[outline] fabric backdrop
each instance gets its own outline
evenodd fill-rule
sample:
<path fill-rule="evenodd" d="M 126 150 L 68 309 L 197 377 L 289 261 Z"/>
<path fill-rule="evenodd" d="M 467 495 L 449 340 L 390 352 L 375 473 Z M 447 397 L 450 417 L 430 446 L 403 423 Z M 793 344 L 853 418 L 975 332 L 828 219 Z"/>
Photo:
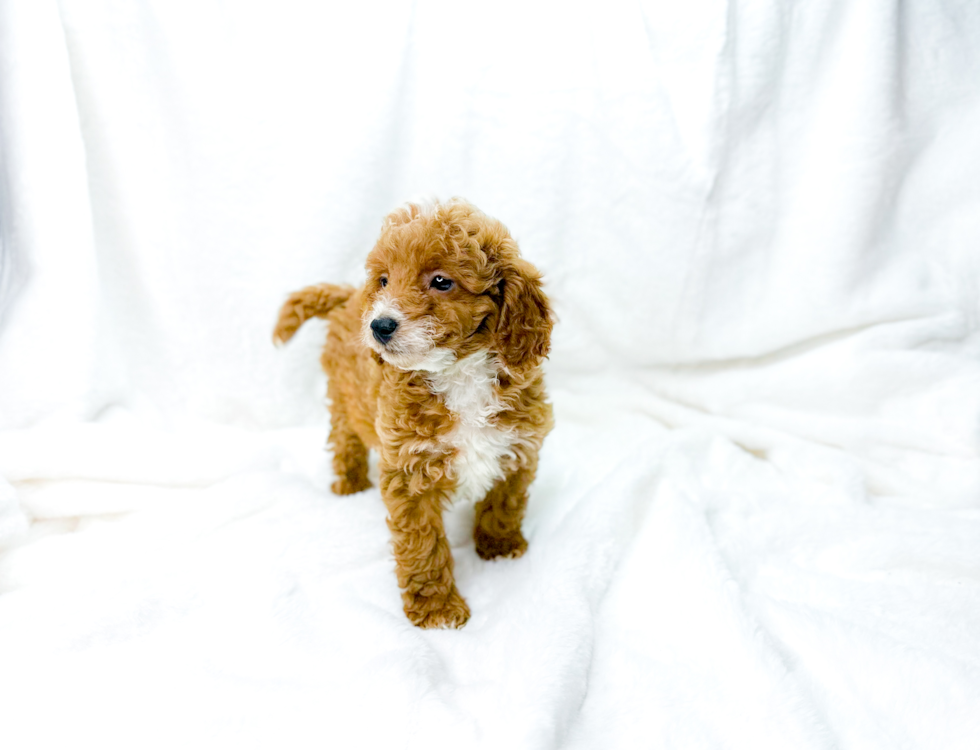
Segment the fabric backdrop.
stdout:
<path fill-rule="evenodd" d="M 977 748 L 980 725 L 980 8 L 973 0 L 605 2 L 590 8 L 528 0 L 477 5 L 431 0 L 331 4 L 296 0 L 2 0 L 0 29 L 0 747 L 62 747 L 860 748 Z M 289 290 L 322 280 L 357 283 L 384 214 L 408 199 L 462 195 L 506 224 L 542 272 L 559 319 L 547 368 L 557 427 L 546 442 L 524 529 L 531 547 L 523 559 L 485 562 L 475 556 L 465 507 L 451 511 L 458 583 L 474 614 L 462 631 L 417 631 L 403 617 L 379 492 L 332 496 L 317 321 L 281 351 L 270 344 L 275 312 Z"/>

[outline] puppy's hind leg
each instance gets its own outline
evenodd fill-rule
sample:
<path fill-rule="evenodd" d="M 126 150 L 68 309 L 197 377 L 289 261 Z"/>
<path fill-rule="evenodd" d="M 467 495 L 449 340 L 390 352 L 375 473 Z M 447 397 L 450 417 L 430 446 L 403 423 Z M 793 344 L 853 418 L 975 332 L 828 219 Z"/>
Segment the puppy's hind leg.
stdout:
<path fill-rule="evenodd" d="M 352 428 L 341 401 L 333 400 L 331 407 L 331 427 L 329 441 L 333 454 L 333 467 L 337 478 L 330 487 L 336 495 L 353 494 L 368 489 L 371 485 L 368 479 L 368 449 Z"/>

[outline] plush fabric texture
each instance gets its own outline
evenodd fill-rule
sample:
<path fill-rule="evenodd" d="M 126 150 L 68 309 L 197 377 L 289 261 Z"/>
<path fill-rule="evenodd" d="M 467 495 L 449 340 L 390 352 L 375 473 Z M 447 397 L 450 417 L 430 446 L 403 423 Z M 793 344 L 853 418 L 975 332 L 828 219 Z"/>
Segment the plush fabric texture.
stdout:
<path fill-rule="evenodd" d="M 980 721 L 980 4 L 963 0 L 605 2 L 589 11 L 534 0 L 479 6 L 436 1 L 344 3 L 196 0 L 5 0 L 0 7 L 0 743 L 5 749 L 62 747 L 737 748 L 976 748 Z M 502 220 L 542 278 L 557 320 L 545 369 L 555 426 L 543 445 L 522 528 L 529 547 L 520 559 L 481 560 L 463 508 L 445 514 L 456 582 L 473 614 L 462 630 L 418 630 L 404 616 L 380 491 L 334 496 L 319 319 L 310 321 L 280 350 L 268 339 L 288 293 L 322 279 L 359 288 L 384 215 L 405 201 L 457 195 Z"/>

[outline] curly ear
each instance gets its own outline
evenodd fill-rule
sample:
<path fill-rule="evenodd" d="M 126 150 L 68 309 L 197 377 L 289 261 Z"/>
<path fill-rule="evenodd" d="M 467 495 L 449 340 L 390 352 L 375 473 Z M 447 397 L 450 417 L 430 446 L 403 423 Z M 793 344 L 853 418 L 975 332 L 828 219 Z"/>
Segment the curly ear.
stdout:
<path fill-rule="evenodd" d="M 515 374 L 521 374 L 538 365 L 550 350 L 550 338 L 553 325 L 552 315 L 548 301 L 542 289 L 540 274 L 531 264 L 519 258 L 514 258 L 502 264 L 502 278 L 498 286 L 501 301 L 495 334 L 496 349 L 507 369 Z"/>

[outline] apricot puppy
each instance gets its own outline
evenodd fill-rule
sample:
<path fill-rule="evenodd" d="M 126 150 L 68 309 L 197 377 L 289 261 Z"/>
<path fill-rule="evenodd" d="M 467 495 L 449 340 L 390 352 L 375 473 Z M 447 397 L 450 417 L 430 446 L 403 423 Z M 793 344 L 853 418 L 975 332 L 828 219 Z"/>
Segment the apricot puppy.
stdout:
<path fill-rule="evenodd" d="M 309 317 L 324 317 L 329 323 L 322 363 L 327 375 L 336 494 L 351 494 L 368 488 L 368 448 L 378 450 L 381 493 L 387 508 L 398 581 L 407 617 L 419 627 L 461 627 L 469 619 L 469 608 L 455 586 L 451 552 L 443 529 L 442 510 L 451 502 L 476 501 L 475 546 L 481 558 L 520 557 L 528 547 L 520 528 L 543 439 L 552 427 L 552 410 L 547 398 L 540 364 L 549 351 L 552 317 L 536 268 L 520 258 L 517 245 L 504 226 L 463 200 L 400 208 L 385 218 L 379 240 L 366 260 L 367 281 L 361 289 L 322 283 L 293 293 L 281 309 L 273 338 L 285 343 Z"/>

